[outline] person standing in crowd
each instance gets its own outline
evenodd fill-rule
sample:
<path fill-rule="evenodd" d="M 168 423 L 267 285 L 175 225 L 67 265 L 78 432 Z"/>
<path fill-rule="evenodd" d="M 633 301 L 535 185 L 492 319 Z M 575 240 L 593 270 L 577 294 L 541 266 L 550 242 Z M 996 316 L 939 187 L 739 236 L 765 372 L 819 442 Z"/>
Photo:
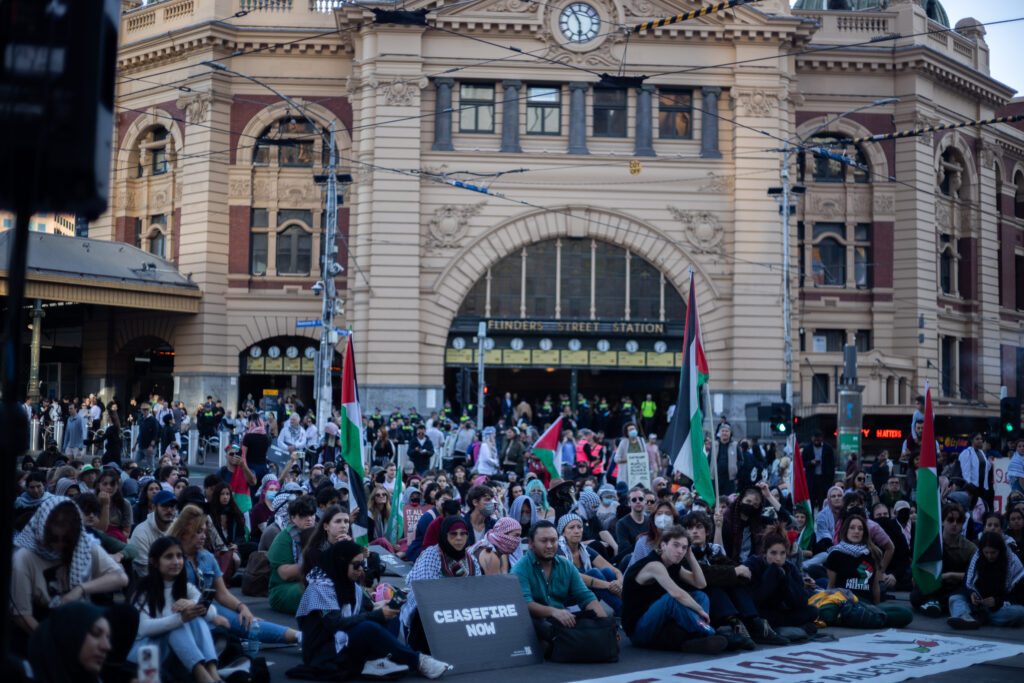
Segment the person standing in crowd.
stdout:
<path fill-rule="evenodd" d="M 832 447 L 824 441 L 822 432 L 818 429 L 812 436 L 811 442 L 802 447 L 801 456 L 805 471 L 805 476 L 811 500 L 823 500 L 826 496 L 826 492 L 835 480 L 835 456 Z"/>
<path fill-rule="evenodd" d="M 459 464 L 465 465 L 467 461 L 468 453 L 476 439 L 476 430 L 474 429 L 472 421 L 467 419 L 463 421 L 460 427 L 455 434 L 451 449 L 451 456 L 446 467 L 450 471 Z"/>
<path fill-rule="evenodd" d="M 972 558 L 961 590 L 954 593 L 949 599 L 950 618 L 946 621 L 952 628 L 960 630 L 975 629 L 987 623 L 997 626 L 1019 626 L 1024 624 L 1024 566 L 1016 555 L 1010 552 L 1001 532 L 984 532 L 979 540 L 978 549 Z"/>
<path fill-rule="evenodd" d="M 680 526 L 672 525 L 664 529 L 656 549 L 627 570 L 624 578 L 622 627 L 634 645 L 642 648 L 661 649 L 706 654 L 716 654 L 729 646 L 726 638 L 716 634 L 710 623 L 708 598 L 702 591 L 706 584 L 701 567 L 691 551 L 689 534 Z"/>
<path fill-rule="evenodd" d="M 718 433 L 713 445 L 712 462 L 716 468 L 719 486 L 719 494 L 725 497 L 736 492 L 736 481 L 739 471 L 739 461 L 738 444 L 732 440 L 732 432 L 728 424 L 723 423 L 719 427 Z"/>
<path fill-rule="evenodd" d="M 415 434 L 408 447 L 408 458 L 413 464 L 415 472 L 421 476 L 425 474 L 430 467 L 435 451 L 433 442 L 427 436 L 425 426 L 421 423 L 416 425 Z"/>
<path fill-rule="evenodd" d="M 1015 448 L 1006 472 L 1006 477 L 1012 492 L 1018 492 L 1024 495 L 1024 436 L 1016 441 Z"/>
<path fill-rule="evenodd" d="M 373 445 L 373 466 L 378 467 L 384 467 L 389 463 L 396 462 L 396 449 L 387 429 L 382 427 L 378 430 L 377 437 Z"/>
<path fill-rule="evenodd" d="M 961 452 L 958 458 L 958 462 L 961 474 L 967 485 L 967 491 L 970 496 L 970 510 L 974 509 L 979 499 L 983 501 L 986 510 L 992 510 L 993 504 L 993 478 L 994 470 L 982 450 L 984 438 L 980 432 L 976 432 L 971 435 L 970 445 Z M 971 538 L 976 537 L 969 526 L 968 531 Z"/>
<path fill-rule="evenodd" d="M 257 481 L 262 481 L 269 471 L 267 460 L 267 454 L 271 445 L 270 439 L 267 434 L 266 425 L 259 413 L 254 412 L 248 416 L 247 430 L 241 441 L 241 448 L 243 460 L 253 474 Z"/>
<path fill-rule="evenodd" d="M 517 427 L 509 425 L 505 432 L 505 442 L 501 454 L 501 468 L 507 472 L 512 472 L 521 477 L 525 474 L 525 449 L 520 437 L 520 431 Z"/>
<path fill-rule="evenodd" d="M 628 480 L 627 472 L 628 468 L 627 462 L 629 453 L 643 454 L 647 458 L 646 447 L 640 438 L 639 431 L 635 422 L 626 422 L 623 426 L 623 438 L 619 441 L 616 449 L 615 458 L 616 467 L 613 471 L 609 473 L 611 477 L 617 478 L 620 472 L 623 476 L 623 479 Z M 637 483 L 626 481 L 630 484 Z"/>
<path fill-rule="evenodd" d="M 654 432 L 655 419 L 657 410 L 657 405 L 650 393 L 648 393 L 642 402 L 640 408 L 644 432 L 649 435 Z"/>
<path fill-rule="evenodd" d="M 62 452 L 70 458 L 81 458 L 84 454 L 88 426 L 85 416 L 81 413 L 76 405 L 72 404 L 69 407 L 69 416 L 65 426 L 62 447 Z"/>
<path fill-rule="evenodd" d="M 476 460 L 475 469 L 477 473 L 488 477 L 492 477 L 498 474 L 499 470 L 498 450 L 495 441 L 495 435 L 496 431 L 494 427 L 488 426 L 483 429 L 481 435 L 481 440 Z"/>
<path fill-rule="evenodd" d="M 141 407 L 140 412 L 136 459 L 141 463 L 153 464 L 154 452 L 159 443 L 159 424 L 156 419 L 151 413 L 151 406 L 145 402 Z"/>

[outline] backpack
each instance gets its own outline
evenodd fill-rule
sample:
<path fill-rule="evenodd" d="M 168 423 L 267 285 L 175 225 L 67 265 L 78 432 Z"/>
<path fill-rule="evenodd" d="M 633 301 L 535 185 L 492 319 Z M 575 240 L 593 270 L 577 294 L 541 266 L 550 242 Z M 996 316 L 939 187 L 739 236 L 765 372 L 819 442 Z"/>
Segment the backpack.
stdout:
<path fill-rule="evenodd" d="M 269 592 L 269 580 L 271 572 L 271 568 L 267 551 L 255 551 L 250 554 L 242 579 L 242 593 L 247 596 L 256 597 L 267 597 Z"/>

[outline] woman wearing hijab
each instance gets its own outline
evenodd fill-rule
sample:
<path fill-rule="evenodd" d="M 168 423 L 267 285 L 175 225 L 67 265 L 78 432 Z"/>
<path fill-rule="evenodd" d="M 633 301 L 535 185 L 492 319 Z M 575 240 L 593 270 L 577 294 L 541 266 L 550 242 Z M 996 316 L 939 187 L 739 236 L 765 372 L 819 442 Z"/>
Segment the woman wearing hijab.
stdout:
<path fill-rule="evenodd" d="M 972 558 L 965 577 L 963 590 L 952 595 L 949 599 L 950 617 L 947 621 L 948 625 L 957 630 L 978 629 L 983 623 L 998 626 L 1021 626 L 1024 622 L 1024 566 L 1016 555 L 1008 550 L 1005 538 L 998 532 L 984 532 L 979 539 L 978 549 Z"/>
<path fill-rule="evenodd" d="M 511 517 L 502 517 L 496 521 L 494 527 L 485 533 L 484 538 L 469 548 L 469 554 L 476 558 L 484 575 L 508 574 L 514 562 L 511 558 L 512 554 L 519 552 L 522 539 L 522 528 L 519 521 Z"/>
<path fill-rule="evenodd" d="M 267 473 L 262 479 L 253 502 L 253 506 L 249 513 L 252 540 L 259 541 L 265 528 L 273 521 L 273 502 L 281 487 L 275 474 Z"/>
<path fill-rule="evenodd" d="M 583 529 L 583 521 L 577 514 L 569 513 L 560 519 L 557 526 L 559 553 L 568 559 L 579 571 L 584 585 L 589 588 L 614 611 L 615 615 L 621 615 L 622 607 L 622 574 L 593 549 L 582 543 Z"/>
<path fill-rule="evenodd" d="M 483 428 L 482 438 L 477 455 L 474 471 L 482 475 L 490 477 L 495 475 L 499 472 L 500 466 L 498 455 L 498 451 L 495 440 L 495 428 L 491 426 Z"/>
<path fill-rule="evenodd" d="M 55 605 L 88 600 L 90 595 L 115 591 L 127 585 L 128 579 L 122 567 L 109 556 L 98 543 L 92 543 L 85 529 L 79 508 L 69 498 L 54 496 L 41 503 L 25 528 L 14 537 L 15 552 L 12 560 L 11 609 L 16 626 L 15 637 L 24 637 L 17 644 L 23 653 L 26 639 Z"/>
<path fill-rule="evenodd" d="M 547 520 L 552 520 L 555 515 L 554 509 L 549 504 L 546 491 L 543 482 L 538 478 L 527 479 L 525 486 L 525 493 L 531 500 L 538 517 Z"/>
<path fill-rule="evenodd" d="M 844 507 L 843 503 L 844 491 L 840 485 L 834 485 L 827 491 L 827 496 L 815 518 L 815 536 L 814 549 L 816 553 L 824 553 L 833 545 L 835 532 L 839 524 L 840 517 Z"/>
<path fill-rule="evenodd" d="M 44 683 L 102 683 L 101 674 L 112 647 L 111 627 L 101 608 L 85 602 L 76 602 L 56 608 L 48 618 L 41 622 L 29 642 L 29 659 L 37 682 Z"/>
<path fill-rule="evenodd" d="M 438 544 L 427 547 L 423 550 L 406 579 L 406 585 L 413 586 L 408 593 L 408 598 L 401 611 L 401 622 L 408 635 L 407 642 L 417 650 L 428 651 L 426 640 L 417 610 L 414 581 L 445 578 L 459 578 L 481 575 L 482 571 L 477 561 L 467 550 L 469 531 L 464 519 L 458 516 L 444 517 L 440 525 Z"/>
<path fill-rule="evenodd" d="M 521 537 L 523 541 L 520 546 L 510 557 L 510 561 L 512 565 L 520 559 L 527 548 L 526 540 L 529 535 L 529 529 L 542 519 L 537 514 L 536 507 L 531 499 L 525 495 L 521 495 L 513 500 L 507 516 L 519 522 L 521 529 Z"/>
<path fill-rule="evenodd" d="M 394 637 L 383 625 L 399 614 L 385 602 L 373 603 L 361 587 L 365 567 L 365 548 L 349 540 L 342 540 L 329 547 L 322 555 L 318 564 L 307 576 L 308 582 L 296 615 L 302 634 L 302 654 L 305 667 L 299 668 L 304 677 L 320 680 L 335 680 L 363 674 L 380 676 L 398 674 L 413 668 L 429 679 L 439 678 L 450 667 L 445 663 L 412 650 Z"/>

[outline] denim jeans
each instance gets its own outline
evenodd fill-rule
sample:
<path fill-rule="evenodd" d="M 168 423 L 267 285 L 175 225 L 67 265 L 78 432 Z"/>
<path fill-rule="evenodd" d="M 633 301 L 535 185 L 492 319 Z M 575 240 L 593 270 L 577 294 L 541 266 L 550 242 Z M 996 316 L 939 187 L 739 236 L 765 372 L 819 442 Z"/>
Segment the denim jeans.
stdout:
<path fill-rule="evenodd" d="M 592 589 L 596 596 L 610 606 L 616 615 L 620 615 L 622 611 L 622 602 L 621 597 L 617 596 L 605 589 Z M 596 568 L 592 568 L 584 573 L 596 579 L 609 582 L 617 580 L 614 572 L 609 568 L 600 569 Z"/>
<path fill-rule="evenodd" d="M 163 665 L 172 653 L 184 666 L 190 675 L 195 665 L 218 660 L 210 628 L 207 622 L 200 618 L 196 618 L 168 632 L 158 636 L 138 638 L 127 658 L 129 662 L 137 662 L 137 652 L 139 647 L 146 645 L 157 645 L 160 653 L 160 660 Z"/>
<path fill-rule="evenodd" d="M 972 606 L 968 595 L 959 592 L 952 595 L 949 599 L 949 609 L 952 617 L 967 618 L 973 617 L 983 623 L 990 623 L 996 626 L 1018 626 L 1024 623 L 1024 606 L 1009 604 L 1005 604 L 999 609 L 990 609 L 986 607 L 975 608 L 972 616 Z"/>
<path fill-rule="evenodd" d="M 285 639 L 286 627 L 267 621 L 259 621 L 260 630 L 259 635 L 260 642 L 265 643 L 284 643 Z M 230 629 L 227 629 L 230 634 L 243 639 L 248 638 L 248 633 L 241 625 L 238 613 L 219 604 L 216 607 L 218 615 L 223 616 L 230 622 Z"/>
<path fill-rule="evenodd" d="M 682 605 L 676 600 L 666 593 L 651 605 L 638 622 L 631 637 L 631 642 L 640 647 L 652 644 L 667 621 L 673 621 L 682 629 L 699 637 L 713 635 L 715 630 L 693 610 Z M 706 594 L 701 591 L 694 591 L 691 595 L 706 613 L 711 604 Z"/>
<path fill-rule="evenodd" d="M 749 591 L 742 588 L 736 589 L 731 588 L 711 587 L 706 590 L 710 603 L 710 608 L 708 612 L 712 619 L 713 624 L 720 625 L 731 617 L 736 616 L 742 619 L 758 617 L 758 610 L 754 603 Z"/>

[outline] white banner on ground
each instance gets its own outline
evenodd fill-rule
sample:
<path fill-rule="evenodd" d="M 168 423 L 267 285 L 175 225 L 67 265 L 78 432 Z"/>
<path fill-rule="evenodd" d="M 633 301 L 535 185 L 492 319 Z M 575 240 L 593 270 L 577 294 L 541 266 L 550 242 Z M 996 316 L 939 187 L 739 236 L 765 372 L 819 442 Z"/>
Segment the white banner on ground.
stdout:
<path fill-rule="evenodd" d="M 846 682 L 869 680 L 875 683 L 892 683 L 968 667 L 974 664 L 1024 654 L 1024 643 L 994 642 L 935 634 L 925 634 L 896 630 L 888 631 L 851 637 L 828 643 L 811 643 L 762 650 L 720 659 L 705 659 L 675 666 L 614 676 L 591 679 L 594 683 L 645 683 L 695 681 L 705 681 L 713 683 L 756 683 L 776 681 L 790 683 Z"/>

